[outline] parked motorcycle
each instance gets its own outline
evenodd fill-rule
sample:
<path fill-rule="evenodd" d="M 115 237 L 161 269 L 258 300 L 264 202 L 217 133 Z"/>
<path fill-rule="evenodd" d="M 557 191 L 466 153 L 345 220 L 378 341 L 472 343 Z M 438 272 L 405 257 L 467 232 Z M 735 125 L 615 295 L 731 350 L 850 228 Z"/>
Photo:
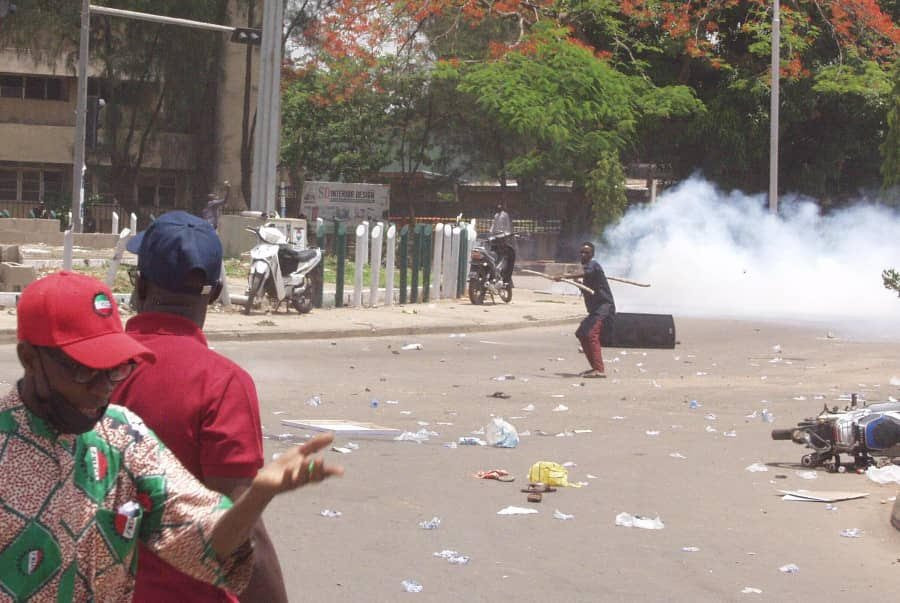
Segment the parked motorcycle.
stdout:
<path fill-rule="evenodd" d="M 486 294 L 490 294 L 493 302 L 495 295 L 500 297 L 503 302 L 507 303 L 511 302 L 513 290 L 512 273 L 515 261 L 515 251 L 512 243 L 519 235 L 511 233 L 497 233 L 476 241 L 471 254 L 471 264 L 468 280 L 469 297 L 472 304 L 482 305 Z"/>
<path fill-rule="evenodd" d="M 318 248 L 298 250 L 288 243 L 284 234 L 273 224 L 265 224 L 255 228 L 247 227 L 246 230 L 255 234 L 259 242 L 251 251 L 251 261 L 244 312 L 248 315 L 256 302 L 266 296 L 277 312 L 282 302 L 286 302 L 301 314 L 311 312 L 314 294 L 321 285 L 314 269 L 322 260 L 322 251 Z"/>
<path fill-rule="evenodd" d="M 801 465 L 810 468 L 821 466 L 832 472 L 840 470 L 841 466 L 840 454 L 853 455 L 855 468 L 862 469 L 879 463 L 875 457 L 888 457 L 900 456 L 900 402 L 887 402 L 858 406 L 856 394 L 853 394 L 850 405 L 842 409 L 835 407 L 829 410 L 827 404 L 817 416 L 804 419 L 794 429 L 773 429 L 770 437 L 775 440 L 790 440 L 813 451 L 801 457 Z"/>

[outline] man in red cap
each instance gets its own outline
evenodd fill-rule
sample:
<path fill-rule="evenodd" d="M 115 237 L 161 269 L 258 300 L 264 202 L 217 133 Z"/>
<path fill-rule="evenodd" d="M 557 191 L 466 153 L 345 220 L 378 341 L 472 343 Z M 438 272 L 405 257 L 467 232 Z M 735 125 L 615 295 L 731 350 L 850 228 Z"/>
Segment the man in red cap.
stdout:
<path fill-rule="evenodd" d="M 257 473 L 251 484 L 234 502 L 202 485 L 187 472 L 134 413 L 108 402 L 114 385 L 129 375 L 136 362 L 152 361 L 153 353 L 123 332 L 115 302 L 108 288 L 96 279 L 61 271 L 32 283 L 21 295 L 18 308 L 18 355 L 25 374 L 0 402 L 0 589 L 15 600 L 98 601 L 130 601 L 133 594 L 137 541 L 141 541 L 168 563 L 198 579 L 240 592 L 249 579 L 253 561 L 249 535 L 263 510 L 275 495 L 343 473 L 343 469 L 311 456 L 332 442 L 329 434 L 287 451 Z"/>
<path fill-rule="evenodd" d="M 249 486 L 264 460 L 258 398 L 251 375 L 227 358 L 210 349 L 202 330 L 208 306 L 219 296 L 223 248 L 214 228 L 201 218 L 182 211 L 167 212 L 127 243 L 129 251 L 138 255 L 138 274 L 132 299 L 139 314 L 127 321 L 126 332 L 153 352 L 157 362 L 140 366 L 116 389 L 111 399 L 139 415 L 196 478 L 209 488 L 234 498 Z M 150 551 L 141 550 L 134 599 L 137 603 L 189 599 L 194 603 L 236 602 L 234 595 L 178 571 Z M 286 603 L 287 597 L 277 555 L 261 519 L 253 533 L 255 564 L 253 576 L 241 600 Z"/>

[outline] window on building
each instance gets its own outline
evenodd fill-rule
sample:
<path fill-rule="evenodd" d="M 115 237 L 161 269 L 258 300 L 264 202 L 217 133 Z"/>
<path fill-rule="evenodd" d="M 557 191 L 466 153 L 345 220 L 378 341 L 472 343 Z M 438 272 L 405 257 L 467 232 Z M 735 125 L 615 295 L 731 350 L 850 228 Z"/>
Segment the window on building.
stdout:
<path fill-rule="evenodd" d="M 18 174 L 16 170 L 0 169 L 0 200 L 9 201 L 18 200 Z"/>
<path fill-rule="evenodd" d="M 177 193 L 177 183 L 175 175 L 171 174 L 164 174 L 160 176 L 158 190 L 159 206 L 170 207 L 174 207 Z"/>
<path fill-rule="evenodd" d="M 40 194 L 41 172 L 34 170 L 24 170 L 22 173 L 22 188 L 21 201 L 40 201 Z"/>
<path fill-rule="evenodd" d="M 153 207 L 157 204 L 155 203 L 156 187 L 154 183 L 143 183 L 138 186 L 138 201 L 140 206 Z"/>
<path fill-rule="evenodd" d="M 55 206 L 60 204 L 62 200 L 63 184 L 63 173 L 54 171 L 43 171 L 43 197 L 47 205 Z"/>
<path fill-rule="evenodd" d="M 24 77 L 20 76 L 2 75 L 4 76 L 0 76 L 0 97 L 17 98 L 23 98 Z"/>
<path fill-rule="evenodd" d="M 48 78 L 46 81 L 46 99 L 49 100 L 64 101 L 68 100 L 66 82 L 61 78 Z"/>

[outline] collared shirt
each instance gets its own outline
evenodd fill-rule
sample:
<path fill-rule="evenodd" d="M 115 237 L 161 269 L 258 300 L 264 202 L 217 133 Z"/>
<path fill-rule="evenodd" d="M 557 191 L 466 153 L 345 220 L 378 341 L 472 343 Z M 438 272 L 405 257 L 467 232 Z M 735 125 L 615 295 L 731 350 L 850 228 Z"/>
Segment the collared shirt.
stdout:
<path fill-rule="evenodd" d="M 227 497 L 207 489 L 189 474 L 138 417 L 122 407 L 111 405 L 95 428 L 81 435 L 60 434 L 26 408 L 15 389 L 0 400 L 0 601 L 29 599 L 35 601 L 131 601 L 138 540 L 176 567 L 200 580 L 239 591 L 247 585 L 253 567 L 249 541 L 221 564 L 208 542 L 213 526 L 231 502 Z"/>
<path fill-rule="evenodd" d="M 505 211 L 502 210 L 494 215 L 490 231 L 491 234 L 502 233 L 512 233 L 512 225 L 510 215 Z"/>
<path fill-rule="evenodd" d="M 582 291 L 587 312 L 605 319 L 615 315 L 615 303 L 605 273 L 597 260 L 592 259 L 583 265 L 584 276 L 582 282 L 586 286 L 594 291 L 593 295 Z"/>
<path fill-rule="evenodd" d="M 126 325 L 126 332 L 155 353 L 156 363 L 142 363 L 110 398 L 141 416 L 188 470 L 202 482 L 211 477 L 252 478 L 263 464 L 262 432 L 256 391 L 251 376 L 232 361 L 209 349 L 206 339 L 198 326 L 187 318 L 167 313 L 143 313 L 130 319 Z M 135 601 L 154 601 L 190 597 L 191 601 L 235 601 L 230 594 L 201 583 L 177 571 L 153 555 L 142 551 Z"/>

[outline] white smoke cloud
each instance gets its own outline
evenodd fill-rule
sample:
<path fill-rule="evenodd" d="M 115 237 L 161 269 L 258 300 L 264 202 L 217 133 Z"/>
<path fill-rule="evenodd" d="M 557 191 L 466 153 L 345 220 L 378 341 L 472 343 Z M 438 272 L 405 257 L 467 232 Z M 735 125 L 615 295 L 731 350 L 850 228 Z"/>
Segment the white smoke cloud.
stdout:
<path fill-rule="evenodd" d="M 598 259 L 609 275 L 623 275 L 652 284 L 647 290 L 612 283 L 619 311 L 660 312 L 686 316 L 830 322 L 845 331 L 870 329 L 876 323 L 881 333 L 900 334 L 900 298 L 882 286 L 881 270 L 890 267 L 900 268 L 900 211 L 883 206 L 863 204 L 823 214 L 815 203 L 800 199 L 782 199 L 780 218 L 770 214 L 764 195 L 749 196 L 738 192 L 726 193 L 696 176 L 663 193 L 654 205 L 631 207 L 621 222 L 606 231 L 608 246 L 598 250 Z"/>

